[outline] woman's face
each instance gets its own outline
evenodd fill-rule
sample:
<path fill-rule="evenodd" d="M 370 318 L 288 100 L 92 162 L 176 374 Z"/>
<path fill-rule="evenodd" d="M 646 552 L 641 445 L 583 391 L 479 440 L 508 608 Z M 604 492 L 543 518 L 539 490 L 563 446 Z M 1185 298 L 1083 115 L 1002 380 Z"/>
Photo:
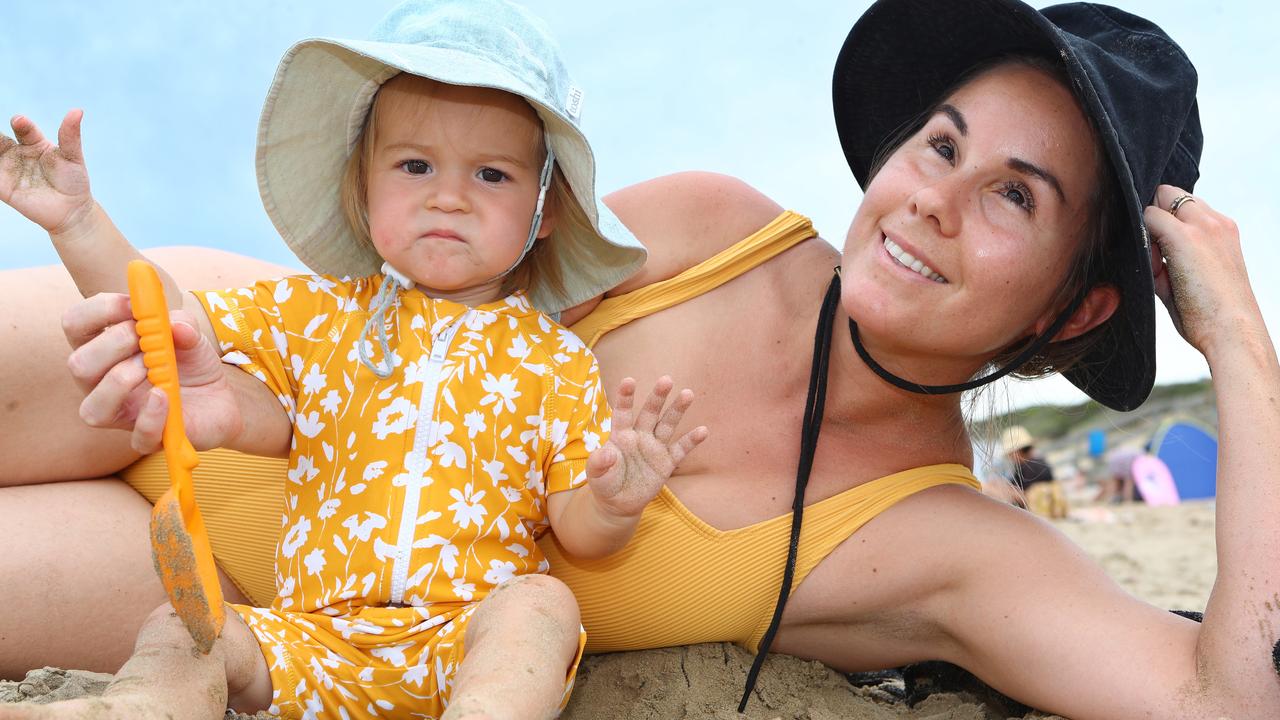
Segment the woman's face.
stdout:
<path fill-rule="evenodd" d="M 1090 127 L 1069 91 L 1042 70 L 1012 63 L 985 72 L 955 92 L 914 136 L 893 153 L 869 186 L 848 233 L 843 252 L 843 304 L 871 349 L 907 362 L 942 360 L 955 366 L 918 380 L 937 383 L 964 380 L 1009 343 L 1047 329 L 1061 308 L 1048 307 L 1065 280 L 1068 267 L 1083 236 L 1086 217 L 1098 171 L 1098 157 Z"/>

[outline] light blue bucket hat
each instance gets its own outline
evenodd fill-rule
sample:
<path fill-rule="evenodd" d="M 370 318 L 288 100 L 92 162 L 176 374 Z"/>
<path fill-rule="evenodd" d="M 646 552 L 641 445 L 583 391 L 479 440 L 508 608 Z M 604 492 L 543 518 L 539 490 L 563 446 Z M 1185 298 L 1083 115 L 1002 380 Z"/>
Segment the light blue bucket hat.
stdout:
<path fill-rule="evenodd" d="M 282 59 L 265 102 L 259 125 L 256 163 L 259 188 L 267 212 L 286 243 L 309 268 L 323 274 L 357 277 L 377 274 L 383 260 L 347 226 L 340 199 L 340 186 L 347 160 L 359 136 L 378 88 L 401 71 L 449 84 L 492 88 L 516 94 L 530 103 L 543 122 L 549 147 L 591 227 L 572 222 L 568 213 L 560 216 L 548 240 L 556 243 L 565 292 L 563 296 L 544 287 L 528 288 L 531 301 L 540 309 L 553 314 L 601 294 L 635 273 L 645 261 L 646 251 L 612 212 L 595 198 L 595 158 L 579 126 L 583 95 L 568 76 L 557 47 L 544 23 L 523 8 L 503 0 L 411 0 L 394 8 L 374 29 L 369 40 L 318 38 L 301 41 L 290 48 Z"/>

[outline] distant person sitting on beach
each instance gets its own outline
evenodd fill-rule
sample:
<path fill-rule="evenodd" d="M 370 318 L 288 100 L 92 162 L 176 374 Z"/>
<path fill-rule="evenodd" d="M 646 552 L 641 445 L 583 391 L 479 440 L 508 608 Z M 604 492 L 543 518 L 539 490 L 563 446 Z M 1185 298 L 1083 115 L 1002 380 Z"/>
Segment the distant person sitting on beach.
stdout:
<path fill-rule="evenodd" d="M 1140 498 L 1136 485 L 1133 472 L 1133 461 L 1144 454 L 1144 449 L 1132 447 L 1121 447 L 1109 451 L 1105 457 L 1104 475 L 1102 479 L 1096 501 L 1110 503 L 1130 502 Z"/>
<path fill-rule="evenodd" d="M 1068 510 L 1065 494 L 1060 483 L 1055 478 L 1051 466 L 1035 450 L 1033 437 L 1023 426 L 1013 426 L 1006 429 L 1001 435 L 1001 445 L 1009 464 L 1009 481 L 1014 491 L 1013 503 L 1044 517 L 1061 518 L 1066 517 Z"/>
<path fill-rule="evenodd" d="M 208 658 L 197 652 L 167 604 L 152 614 L 104 699 L 30 709 L 0 708 L 2 717 L 52 716 L 221 718 L 226 708 L 296 717 L 362 717 L 375 705 L 389 717 L 547 718 L 566 702 L 585 640 L 572 591 L 546 573 L 550 565 L 535 540 L 550 527 L 573 556 L 594 560 L 621 549 L 634 534 L 641 512 L 706 429 L 674 434 L 693 395 L 686 389 L 664 410 L 672 385 L 663 377 L 641 408 L 634 407 L 635 381 L 623 380 L 613 418 L 590 349 L 548 315 L 603 291 L 638 267 L 645 254 L 632 235 L 595 201 L 591 152 L 576 125 L 577 105 L 554 45 L 537 19 L 500 1 L 412 0 L 392 10 L 369 41 L 307 40 L 283 59 L 264 111 L 260 169 L 272 183 L 273 215 L 291 248 L 324 275 L 299 276 L 185 297 L 174 316 L 186 427 L 197 449 L 224 447 L 290 458 L 276 564 L 277 595 L 269 608 L 235 605 Z M 86 194 L 81 205 L 47 186 L 12 197 L 13 206 L 36 221 L 83 210 L 84 235 L 66 261 L 82 290 L 113 274 L 118 285 L 136 254 Z M 131 427 L 135 449 L 156 449 L 169 403 L 147 381 L 137 349 L 96 377 L 89 423 Z M 128 322 L 128 296 L 102 293 L 69 310 L 69 318 L 96 315 L 96 328 Z M 79 116 L 71 115 L 59 136 L 68 151 L 77 146 Z M 97 342 L 138 342 L 128 324 Z M 350 147 L 344 134 L 352 117 L 362 120 Z M 84 164 L 62 162 L 58 172 L 84 174 Z M 223 376 L 222 362 L 240 366 L 240 378 Z M 28 121 L 19 135 L 26 142 L 39 132 Z"/>

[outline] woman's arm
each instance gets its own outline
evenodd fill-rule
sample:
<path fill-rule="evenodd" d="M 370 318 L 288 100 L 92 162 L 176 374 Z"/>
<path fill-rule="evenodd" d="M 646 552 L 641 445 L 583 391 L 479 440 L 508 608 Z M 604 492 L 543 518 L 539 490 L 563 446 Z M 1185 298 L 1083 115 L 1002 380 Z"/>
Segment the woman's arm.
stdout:
<path fill-rule="evenodd" d="M 1230 686 L 1207 682 L 1197 668 L 1197 648 L 1202 628 L 1194 622 L 1130 596 L 1074 543 L 1043 521 L 1026 512 L 1007 507 L 977 507 L 988 503 L 967 503 L 956 511 L 955 535 L 965 539 L 952 543 L 951 559 L 958 561 L 956 582 L 935 607 L 942 659 L 965 667 L 1003 693 L 1039 709 L 1079 720 L 1122 718 L 1258 718 L 1248 696 L 1236 694 Z"/>
<path fill-rule="evenodd" d="M 0 324 L 0 365 L 7 369 L 0 377 L 0 445 L 0 486 L 101 477 L 113 474 L 138 458 L 126 431 L 91 428 L 77 414 L 84 395 L 67 370 L 67 360 L 71 350 L 61 329 L 60 316 L 81 297 L 63 266 L 47 267 L 0 271 L 0 314 L 7 320 Z M 206 248 L 187 247 L 147 250 L 147 258 L 168 269 L 183 287 L 210 288 L 245 286 L 256 279 L 294 274 L 298 271 L 236 254 Z M 228 372 L 241 372 L 228 366 Z"/>
<path fill-rule="evenodd" d="M 1145 218 L 1163 263 L 1155 256 L 1156 288 L 1183 337 L 1206 356 L 1213 378 L 1219 421 L 1216 512 L 1217 574 L 1197 646 L 1197 669 L 1207 692 L 1228 693 L 1250 702 L 1258 716 L 1280 717 L 1280 539 L 1280 488 L 1271 480 L 1280 466 L 1280 369 L 1273 344 L 1249 283 L 1235 223 L 1212 209 L 1202 198 L 1182 204 L 1176 215 L 1165 210 L 1183 191 L 1173 186 L 1159 186 L 1156 205 L 1146 209 Z"/>

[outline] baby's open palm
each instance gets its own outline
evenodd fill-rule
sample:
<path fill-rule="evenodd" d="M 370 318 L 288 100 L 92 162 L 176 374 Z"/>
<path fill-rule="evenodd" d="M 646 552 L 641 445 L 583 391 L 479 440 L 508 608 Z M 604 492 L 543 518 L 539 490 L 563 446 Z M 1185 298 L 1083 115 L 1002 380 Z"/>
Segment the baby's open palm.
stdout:
<path fill-rule="evenodd" d="M 11 122 L 14 139 L 0 132 L 0 200 L 51 233 L 62 231 L 92 209 L 93 201 L 81 147 L 80 122 L 83 114 L 78 110 L 71 110 L 64 119 L 58 133 L 58 145 L 45 138 L 32 120 L 16 115 Z"/>
<path fill-rule="evenodd" d="M 687 389 L 681 391 L 669 407 L 664 407 L 673 386 L 671 379 L 665 376 L 658 380 L 643 406 L 636 410 L 634 404 L 636 382 L 629 377 L 622 382 L 613 415 L 610 440 L 589 456 L 586 471 L 592 493 L 600 504 L 617 516 L 636 516 L 657 494 L 683 458 L 708 436 L 708 429 L 701 425 L 673 440 L 677 428 L 693 400 L 693 393 Z"/>

